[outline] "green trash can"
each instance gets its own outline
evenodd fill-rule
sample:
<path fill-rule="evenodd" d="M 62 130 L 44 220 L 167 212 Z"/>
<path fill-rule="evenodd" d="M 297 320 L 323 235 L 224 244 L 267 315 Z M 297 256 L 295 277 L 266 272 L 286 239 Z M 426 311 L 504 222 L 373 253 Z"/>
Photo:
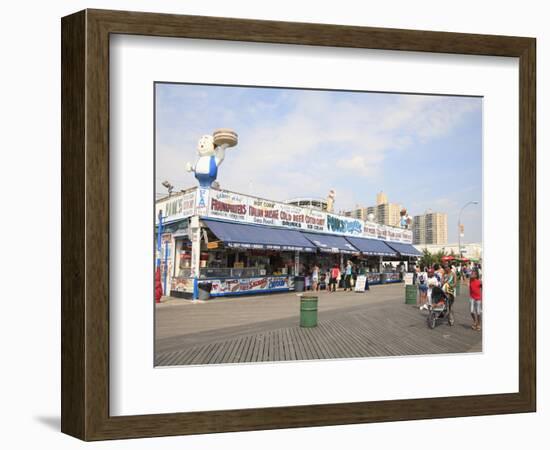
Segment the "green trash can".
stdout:
<path fill-rule="evenodd" d="M 405 285 L 405 303 L 407 304 L 416 305 L 417 303 L 417 286 L 415 285 Z"/>
<path fill-rule="evenodd" d="M 300 327 L 313 327 L 317 326 L 318 297 L 314 295 L 309 294 L 305 294 L 301 296 L 300 307 Z"/>

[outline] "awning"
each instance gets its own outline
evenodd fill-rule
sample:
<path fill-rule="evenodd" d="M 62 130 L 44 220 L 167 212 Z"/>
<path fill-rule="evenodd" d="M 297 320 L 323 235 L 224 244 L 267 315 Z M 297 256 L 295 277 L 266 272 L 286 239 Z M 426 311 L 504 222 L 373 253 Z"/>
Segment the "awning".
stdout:
<path fill-rule="evenodd" d="M 294 230 L 289 230 L 259 225 L 252 225 L 203 219 L 203 221 L 210 229 L 226 246 L 239 248 L 256 249 L 295 250 L 312 252 L 317 249 L 299 232 Z"/>
<path fill-rule="evenodd" d="M 391 256 L 397 256 L 396 251 L 387 245 L 384 241 L 375 239 L 367 238 L 349 237 L 345 237 L 350 243 L 361 251 L 361 253 L 368 255 Z"/>
<path fill-rule="evenodd" d="M 399 253 L 403 256 L 411 256 L 415 257 L 418 256 L 422 256 L 422 252 L 421 252 L 415 248 L 412 244 L 399 243 L 393 242 L 387 242 L 388 247 L 389 246 Z"/>
<path fill-rule="evenodd" d="M 356 248 L 342 236 L 327 235 L 321 234 L 303 232 L 302 234 L 312 243 L 323 252 L 342 253 L 359 253 L 359 250 Z"/>

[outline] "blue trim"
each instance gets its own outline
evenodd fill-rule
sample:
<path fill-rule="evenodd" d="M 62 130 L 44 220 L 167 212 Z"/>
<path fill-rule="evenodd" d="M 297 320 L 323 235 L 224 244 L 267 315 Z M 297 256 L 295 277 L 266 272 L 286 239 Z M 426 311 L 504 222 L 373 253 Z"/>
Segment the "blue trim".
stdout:
<path fill-rule="evenodd" d="M 349 254 L 360 253 L 359 249 L 354 246 L 342 235 L 333 235 L 317 233 L 312 233 L 304 231 L 300 231 L 304 236 L 322 252 L 339 253 Z M 339 252 L 333 252 L 332 249 L 337 249 Z"/>
<path fill-rule="evenodd" d="M 215 294 L 210 294 L 211 297 L 235 296 L 244 295 L 252 295 L 262 293 L 266 293 L 285 292 L 294 291 L 294 289 L 286 288 L 278 288 L 280 289 L 275 289 L 255 290 L 239 292 L 234 292 Z"/>
<path fill-rule="evenodd" d="M 384 256 L 388 256 L 397 257 L 397 252 L 392 248 L 391 248 L 387 242 L 382 240 L 371 238 L 360 237 L 346 236 L 346 240 L 350 242 L 354 246 L 360 250 L 362 254 L 369 255 Z"/>
<path fill-rule="evenodd" d="M 215 160 L 215 156 L 211 155 L 213 156 L 210 156 L 209 167 L 209 175 L 214 181 L 217 177 L 217 165 Z"/>
<path fill-rule="evenodd" d="M 229 279 L 234 280 L 240 280 L 264 278 L 294 278 L 294 276 L 288 275 L 259 275 L 257 276 L 247 277 L 237 276 L 215 277 L 198 278 L 198 282 L 221 280 L 225 280 Z"/>
<path fill-rule="evenodd" d="M 195 276 L 193 286 L 193 298 L 194 300 L 198 299 L 198 280 Z"/>
<path fill-rule="evenodd" d="M 199 181 L 199 185 L 203 188 L 210 188 L 213 181 L 215 181 L 215 178 L 211 177 L 209 174 L 195 173 L 195 178 Z"/>

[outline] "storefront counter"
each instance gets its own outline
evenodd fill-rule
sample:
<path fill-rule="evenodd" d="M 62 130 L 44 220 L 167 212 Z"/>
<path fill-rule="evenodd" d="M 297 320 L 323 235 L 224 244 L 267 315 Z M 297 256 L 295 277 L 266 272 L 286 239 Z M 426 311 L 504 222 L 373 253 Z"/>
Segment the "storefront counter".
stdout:
<path fill-rule="evenodd" d="M 381 284 L 382 280 L 381 279 L 381 275 L 380 273 L 372 272 L 368 272 L 364 275 L 366 275 L 368 280 L 368 284 L 371 285 Z"/>
<path fill-rule="evenodd" d="M 280 276 L 242 277 L 219 277 L 194 279 L 185 277 L 173 277 L 170 295 L 175 297 L 190 298 L 196 298 L 199 285 L 202 287 L 208 287 L 211 297 L 215 297 L 235 295 L 256 294 L 290 291 L 294 289 L 294 277 L 286 275 Z"/>
<path fill-rule="evenodd" d="M 385 283 L 394 283 L 401 282 L 402 280 L 401 273 L 397 272 L 388 272 L 383 274 L 384 282 Z"/>
<path fill-rule="evenodd" d="M 380 273 L 376 272 L 368 272 L 364 275 L 366 275 L 368 279 L 369 285 L 393 283 L 401 282 L 400 273 L 396 272 L 384 272 Z"/>
<path fill-rule="evenodd" d="M 231 277 L 208 277 L 196 279 L 188 277 L 175 277 L 172 279 L 170 295 L 175 297 L 190 298 L 197 298 L 197 293 L 199 286 L 203 289 L 207 289 L 210 293 L 210 297 L 217 297 L 239 295 L 263 294 L 279 292 L 294 291 L 294 276 L 284 275 L 280 276 Z M 365 274 L 368 279 L 369 285 L 393 283 L 401 282 L 400 273 L 395 272 L 377 273 L 369 272 Z"/>
<path fill-rule="evenodd" d="M 207 282 L 212 284 L 210 294 L 212 297 L 232 295 L 253 294 L 290 291 L 294 289 L 294 277 L 285 275 L 281 276 L 269 276 L 245 278 L 231 278 L 201 279 L 197 281 L 200 283 Z"/>

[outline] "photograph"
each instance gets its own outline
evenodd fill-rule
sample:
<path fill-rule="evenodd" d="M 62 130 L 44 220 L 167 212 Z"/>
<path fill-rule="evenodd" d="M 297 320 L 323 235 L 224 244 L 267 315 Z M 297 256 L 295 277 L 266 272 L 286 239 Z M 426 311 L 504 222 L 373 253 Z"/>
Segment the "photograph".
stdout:
<path fill-rule="evenodd" d="M 162 81 L 154 84 L 154 135 L 155 205 L 151 207 L 154 255 L 150 277 L 154 277 L 154 366 L 159 367 L 475 353 L 482 353 L 483 319 L 483 179 L 483 96 L 338 90 L 286 87 L 194 84 Z"/>

